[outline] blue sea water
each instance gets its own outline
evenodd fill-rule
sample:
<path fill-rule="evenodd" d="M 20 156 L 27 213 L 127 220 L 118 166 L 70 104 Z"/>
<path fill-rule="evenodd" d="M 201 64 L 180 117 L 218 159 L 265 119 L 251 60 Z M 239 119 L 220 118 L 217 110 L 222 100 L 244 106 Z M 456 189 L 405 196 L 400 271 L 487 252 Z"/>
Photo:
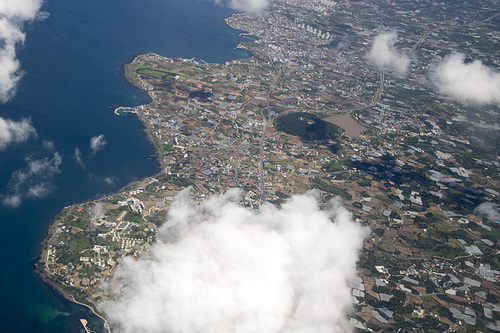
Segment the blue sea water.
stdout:
<path fill-rule="evenodd" d="M 17 94 L 13 100 L 0 106 L 0 117 L 15 120 L 30 117 L 38 135 L 23 143 L 12 145 L 0 152 L 0 198 L 13 193 L 9 183 L 15 171 L 26 168 L 28 159 L 51 159 L 56 151 L 62 158 L 60 172 L 46 180 L 50 185 L 51 193 L 40 199 L 24 199 L 18 208 L 0 207 L 0 332 L 76 332 L 80 326 L 79 318 L 87 318 L 95 331 L 103 324 L 86 309 L 66 301 L 37 277 L 33 264 L 52 218 L 65 206 L 115 191 L 135 179 L 154 174 L 159 167 L 152 156 L 153 149 L 146 139 L 141 123 L 134 116 L 120 117 L 114 116 L 112 105 L 124 106 L 137 105 L 148 101 L 147 95 L 129 85 L 122 76 L 122 65 L 138 54 L 151 51 L 167 56 L 188 58 L 197 57 L 209 62 L 219 62 L 249 56 L 242 51 L 234 48 L 240 40 L 239 33 L 225 25 L 224 18 L 232 14 L 229 9 L 214 5 L 212 1 L 191 0 L 47 0 L 43 8 L 50 16 L 27 27 L 27 38 L 24 46 L 18 50 L 18 56 L 25 74 L 18 86 Z M 103 150 L 93 155 L 89 146 L 90 138 L 102 134 L 107 143 Z M 80 149 L 84 166 L 76 162 L 74 154 L 76 148 Z M 53 149 L 43 142 L 53 141 Z"/>

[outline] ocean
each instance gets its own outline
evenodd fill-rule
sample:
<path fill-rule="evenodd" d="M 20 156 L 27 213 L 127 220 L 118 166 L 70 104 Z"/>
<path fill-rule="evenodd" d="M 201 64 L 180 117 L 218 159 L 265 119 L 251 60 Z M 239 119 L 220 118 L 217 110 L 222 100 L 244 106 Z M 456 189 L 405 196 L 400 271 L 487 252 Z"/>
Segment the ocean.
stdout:
<path fill-rule="evenodd" d="M 153 156 L 153 148 L 147 140 L 142 126 L 135 116 L 114 116 L 113 107 L 138 105 L 148 101 L 148 96 L 127 83 L 123 77 L 122 66 L 136 55 L 145 52 L 155 52 L 164 56 L 202 59 L 208 62 L 220 62 L 249 56 L 243 50 L 234 49 L 240 40 L 239 33 L 225 25 L 224 18 L 232 14 L 231 10 L 208 1 L 196 0 L 47 0 L 42 9 L 50 15 L 46 19 L 28 24 L 25 45 L 16 52 L 25 74 L 19 83 L 17 93 L 11 101 L 0 106 L 0 117 L 18 121 L 23 118 L 30 118 L 38 135 L 25 142 L 11 145 L 0 153 L 0 199 L 24 190 L 26 186 L 42 182 L 51 192 L 40 198 L 25 198 L 17 208 L 0 206 L 0 263 L 0 332 L 77 332 L 80 327 L 79 318 L 86 318 L 94 331 L 101 332 L 102 322 L 87 309 L 67 301 L 38 278 L 34 270 L 34 263 L 52 218 L 65 206 L 98 197 L 117 190 L 134 180 L 154 174 L 159 166 Z M 31 160 L 46 163 L 54 162 L 54 153 L 62 157 L 57 173 L 32 178 L 18 189 L 15 184 L 16 174 L 27 168 Z M 106 143 L 103 149 L 94 153 L 90 146 L 90 138 L 102 135 Z M 75 149 L 80 151 L 81 163 L 75 157 Z"/>

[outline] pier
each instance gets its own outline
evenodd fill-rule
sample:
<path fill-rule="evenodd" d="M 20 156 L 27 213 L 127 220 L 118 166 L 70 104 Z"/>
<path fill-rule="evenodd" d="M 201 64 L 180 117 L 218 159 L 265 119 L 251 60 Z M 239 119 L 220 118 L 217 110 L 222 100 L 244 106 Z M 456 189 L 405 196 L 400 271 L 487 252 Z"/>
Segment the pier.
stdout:
<path fill-rule="evenodd" d="M 123 115 L 125 113 L 136 113 L 136 112 L 135 108 L 127 107 L 116 107 L 114 111 L 115 115 Z"/>
<path fill-rule="evenodd" d="M 80 321 L 82 325 L 86 332 L 86 333 L 90 333 L 90 332 L 87 327 L 87 323 L 88 323 L 86 319 L 80 319 Z"/>

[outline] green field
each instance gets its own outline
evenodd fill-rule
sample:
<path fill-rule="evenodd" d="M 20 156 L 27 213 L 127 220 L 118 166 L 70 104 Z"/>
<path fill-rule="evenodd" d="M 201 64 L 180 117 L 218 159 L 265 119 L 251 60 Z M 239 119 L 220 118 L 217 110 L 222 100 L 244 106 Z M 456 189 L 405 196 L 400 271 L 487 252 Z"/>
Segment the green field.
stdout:
<path fill-rule="evenodd" d="M 151 67 L 148 63 L 144 62 L 136 62 L 130 65 L 130 71 L 133 73 L 147 76 L 152 78 L 161 79 L 165 79 L 172 78 L 177 75 L 187 77 L 189 77 L 189 75 L 172 71 L 162 68 L 155 68 Z"/>

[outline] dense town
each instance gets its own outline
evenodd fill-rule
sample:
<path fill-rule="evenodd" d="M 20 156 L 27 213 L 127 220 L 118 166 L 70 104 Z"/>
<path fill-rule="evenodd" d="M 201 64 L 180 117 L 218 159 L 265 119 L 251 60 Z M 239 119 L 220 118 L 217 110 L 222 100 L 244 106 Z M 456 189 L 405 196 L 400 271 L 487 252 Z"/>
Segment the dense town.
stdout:
<path fill-rule="evenodd" d="M 351 284 L 355 305 L 350 322 L 359 331 L 384 331 L 469 332 L 500 331 L 499 238 L 498 204 L 500 200 L 499 165 L 499 106 L 493 103 L 482 105 L 459 102 L 437 93 L 427 78 L 432 66 L 451 52 L 461 52 L 471 59 L 497 69 L 500 50 L 498 3 L 470 0 L 463 11 L 464 4 L 429 1 L 313 1 L 285 0 L 273 2 L 267 12 L 259 16 L 237 13 L 226 20 L 230 26 L 241 31 L 245 41 L 238 45 L 253 56 L 220 64 L 209 64 L 200 59 L 171 59 L 153 53 L 137 56 L 124 70 L 130 83 L 148 92 L 152 102 L 144 106 L 116 108 L 115 113 L 120 116 L 137 115 L 144 124 L 162 169 L 157 175 L 135 182 L 119 193 L 64 208 L 53 222 L 38 267 L 61 289 L 79 301 L 94 307 L 110 297 L 101 287 L 125 256 L 140 256 L 153 244 L 157 228 L 165 222 L 168 208 L 179 190 L 191 186 L 195 202 L 237 186 L 243 190 L 240 204 L 256 211 L 265 200 L 279 206 L 293 195 L 316 189 L 324 202 L 339 195 L 357 222 L 369 226 L 372 232 L 365 242 L 358 265 L 360 277 Z M 375 65 L 367 57 L 376 35 L 387 28 L 398 30 L 397 49 L 411 55 L 412 62 L 406 75 Z"/>

